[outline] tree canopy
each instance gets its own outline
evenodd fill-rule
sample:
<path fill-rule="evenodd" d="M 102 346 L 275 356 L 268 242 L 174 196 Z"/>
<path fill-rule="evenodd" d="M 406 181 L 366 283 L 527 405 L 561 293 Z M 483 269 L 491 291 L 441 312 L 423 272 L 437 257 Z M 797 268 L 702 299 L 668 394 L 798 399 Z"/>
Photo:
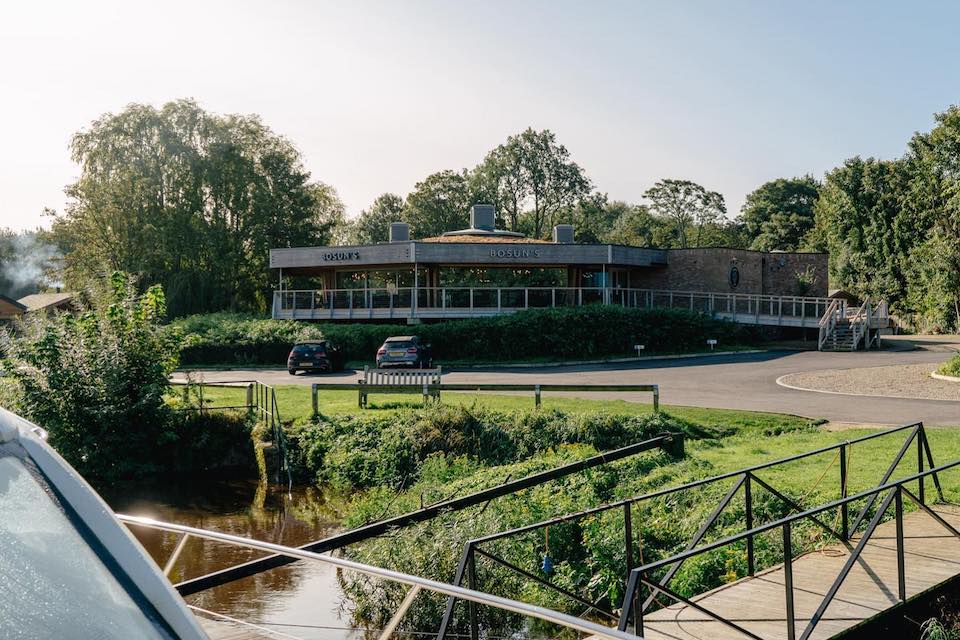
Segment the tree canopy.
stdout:
<path fill-rule="evenodd" d="M 402 221 L 406 202 L 401 196 L 391 193 L 384 193 L 377 197 L 368 209 L 363 210 L 358 217 L 349 223 L 348 238 L 349 244 L 371 244 L 388 241 L 389 237 L 390 223 Z"/>
<path fill-rule="evenodd" d="M 672 222 L 678 247 L 685 248 L 690 246 L 691 239 L 695 247 L 701 246 L 704 230 L 722 219 L 726 212 L 724 197 L 717 192 L 709 191 L 700 185 L 687 180 L 665 179 L 658 182 L 644 193 L 644 197 L 651 201 L 651 211 Z"/>
<path fill-rule="evenodd" d="M 814 226 L 814 208 L 819 195 L 819 184 L 811 175 L 797 178 L 780 178 L 765 183 L 748 195 L 741 211 L 741 218 L 747 233 L 752 239 L 749 248 L 764 251 L 778 250 L 793 251 L 800 249 L 806 236 Z"/>
<path fill-rule="evenodd" d="M 90 280 L 118 270 L 138 275 L 142 281 L 160 283 L 166 292 L 169 309 L 173 315 L 222 309 L 266 310 L 269 297 L 268 257 L 270 248 L 328 243 L 343 220 L 343 206 L 332 187 L 311 180 L 295 147 L 252 116 L 210 114 L 188 99 L 155 107 L 133 104 L 117 114 L 107 114 L 73 137 L 71 151 L 82 172 L 78 180 L 67 188 L 69 205 L 53 224 L 53 236 L 65 253 L 68 285 L 78 287 Z"/>

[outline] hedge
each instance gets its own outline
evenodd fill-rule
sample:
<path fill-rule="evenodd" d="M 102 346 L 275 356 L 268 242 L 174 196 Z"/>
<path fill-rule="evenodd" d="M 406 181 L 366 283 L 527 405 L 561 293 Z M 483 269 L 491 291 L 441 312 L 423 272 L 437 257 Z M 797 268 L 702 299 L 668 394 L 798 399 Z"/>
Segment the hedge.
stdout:
<path fill-rule="evenodd" d="M 748 344 L 755 339 L 755 330 L 694 312 L 672 309 L 635 309 L 598 305 L 584 307 L 532 310 L 501 316 L 450 321 L 419 326 L 371 324 L 315 324 L 285 320 L 269 320 L 223 313 L 183 318 L 170 325 L 184 333 L 183 364 L 237 363 L 242 364 L 282 364 L 292 344 L 298 340 L 326 338 L 343 347 L 349 360 L 372 361 L 377 349 L 388 336 L 416 333 L 433 345 L 434 356 L 438 361 L 467 359 L 489 361 L 541 358 L 584 358 L 631 354 L 635 344 L 644 344 L 647 352 L 681 352 L 702 349 L 707 338 L 716 338 L 721 345 Z"/>

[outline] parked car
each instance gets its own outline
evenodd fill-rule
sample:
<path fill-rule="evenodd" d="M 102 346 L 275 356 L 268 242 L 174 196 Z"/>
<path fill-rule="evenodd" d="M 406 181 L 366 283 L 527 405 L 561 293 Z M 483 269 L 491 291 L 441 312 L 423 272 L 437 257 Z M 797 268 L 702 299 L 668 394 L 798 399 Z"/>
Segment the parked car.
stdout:
<path fill-rule="evenodd" d="M 383 344 L 378 350 L 376 357 L 377 368 L 384 368 L 392 366 L 406 366 L 414 368 L 432 368 L 433 358 L 431 344 L 423 342 L 419 336 L 396 336 L 387 338 Z"/>
<path fill-rule="evenodd" d="M 344 368 L 346 358 L 344 353 L 340 347 L 334 345 L 328 341 L 322 340 L 320 341 L 308 341 L 295 344 L 288 355 L 287 366 L 289 374 L 294 375 L 299 371 L 338 371 Z"/>

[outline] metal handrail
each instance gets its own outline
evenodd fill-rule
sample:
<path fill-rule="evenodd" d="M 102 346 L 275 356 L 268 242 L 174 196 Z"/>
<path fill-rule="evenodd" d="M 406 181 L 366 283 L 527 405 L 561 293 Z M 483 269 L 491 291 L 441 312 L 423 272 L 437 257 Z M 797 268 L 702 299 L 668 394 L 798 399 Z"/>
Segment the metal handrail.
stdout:
<path fill-rule="evenodd" d="M 490 606 L 521 615 L 535 618 L 579 632 L 598 636 L 611 640 L 637 640 L 636 636 L 559 612 L 475 590 L 448 584 L 413 575 L 361 563 L 351 560 L 229 534 L 159 521 L 149 518 L 118 514 L 117 518 L 126 524 L 177 533 L 187 536 L 222 542 L 261 551 L 293 557 L 298 559 L 321 562 L 370 576 L 410 586 L 411 590 L 380 636 L 382 640 L 390 635 L 413 602 L 419 590 L 426 590 L 483 605 Z"/>
<path fill-rule="evenodd" d="M 622 509 L 624 522 L 624 554 L 626 562 L 626 579 L 629 587 L 633 568 L 632 563 L 633 546 L 631 509 L 633 504 L 708 485 L 732 478 L 737 479 L 688 544 L 686 551 L 696 550 L 708 531 L 741 488 L 744 490 L 747 529 L 753 529 L 751 484 L 755 482 L 797 511 L 803 511 L 803 507 L 755 475 L 760 471 L 836 450 L 840 458 L 840 491 L 842 496 L 847 496 L 847 451 L 856 444 L 908 430 L 912 431 L 881 481 L 881 485 L 887 482 L 906 452 L 908 446 L 918 437 L 925 448 L 930 467 L 934 466 L 921 422 L 901 426 L 738 470 L 629 498 L 558 517 L 473 539 L 464 545 L 454 582 L 458 584 L 474 570 L 476 554 L 492 559 L 500 565 L 582 604 L 582 598 L 499 558 L 493 558 L 481 549 L 482 545 L 498 540 L 577 520 L 614 509 Z M 841 531 L 836 531 L 814 515 L 810 517 L 838 539 L 849 539 L 848 510 L 846 503 L 841 509 Z M 686 557 L 675 556 L 664 561 L 673 565 L 659 585 L 665 588 Z M 442 640 L 452 619 L 454 600 L 450 598 L 437 639 Z M 752 537 L 747 533 L 749 573 L 753 575 L 755 567 Z M 873 503 L 869 503 L 856 517 L 854 531 Z M 606 615 L 611 614 L 590 603 L 588 607 Z M 642 606 L 643 611 L 653 603 L 653 595 Z M 940 486 L 935 476 L 938 491 Z M 922 458 L 919 463 L 922 470 Z"/>
<path fill-rule="evenodd" d="M 858 544 L 802 634 L 800 640 L 807 640 L 865 545 L 889 507 L 892 501 L 896 500 L 897 510 L 900 600 L 905 601 L 904 578 L 902 556 L 903 543 L 901 502 L 903 492 L 958 537 L 960 533 L 926 506 L 925 491 L 925 478 L 931 476 L 938 491 L 939 499 L 944 500 L 939 478 L 940 473 L 960 466 L 960 459 L 935 467 L 922 423 L 918 423 L 891 464 L 880 485 L 853 495 L 845 495 L 845 485 L 842 498 L 757 526 L 750 526 L 744 531 L 635 568 L 630 573 L 618 628 L 625 631 L 632 617 L 635 621 L 637 634 L 643 634 L 643 616 L 646 606 L 636 606 L 641 584 L 651 588 L 653 596 L 658 591 L 703 613 L 751 638 L 759 638 L 735 623 L 670 590 L 663 581 L 656 584 L 645 577 L 652 571 L 674 566 L 692 557 L 745 540 L 749 543 L 758 535 L 776 529 L 782 529 L 784 540 L 784 560 L 787 606 L 787 638 L 791 640 L 795 638 L 795 616 L 793 608 L 792 565 L 792 548 L 789 540 L 791 524 L 804 519 L 811 519 L 824 526 L 817 516 L 838 507 L 845 516 L 851 503 L 861 500 L 869 499 L 852 528 L 854 532 L 866 514 L 882 493 L 890 491 L 868 525 Z M 918 473 L 890 482 L 889 478 L 902 460 L 910 444 L 916 440 L 918 446 Z M 918 496 L 907 490 L 903 485 L 918 482 Z M 844 518 L 843 542 L 852 539 Z M 931 467 L 924 471 L 924 459 Z"/>

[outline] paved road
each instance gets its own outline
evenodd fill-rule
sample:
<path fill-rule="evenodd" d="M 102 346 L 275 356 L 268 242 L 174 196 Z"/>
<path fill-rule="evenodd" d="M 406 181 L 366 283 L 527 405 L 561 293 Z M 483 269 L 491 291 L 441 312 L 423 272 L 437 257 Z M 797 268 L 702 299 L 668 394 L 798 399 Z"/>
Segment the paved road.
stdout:
<path fill-rule="evenodd" d="M 822 369 L 841 369 L 898 364 L 933 363 L 943 362 L 950 354 L 938 351 L 914 351 L 847 353 L 795 352 L 789 351 L 601 365 L 583 365 L 526 369 L 499 368 L 445 373 L 444 380 L 448 382 L 614 384 L 632 384 L 655 383 L 660 385 L 662 403 L 667 404 L 780 412 L 842 422 L 896 424 L 921 420 L 930 425 L 960 425 L 960 402 L 839 395 L 789 389 L 776 384 L 776 379 L 784 374 Z M 204 379 L 212 381 L 258 379 L 269 384 L 304 384 L 335 382 L 355 382 L 358 372 L 348 371 L 329 375 L 291 376 L 284 370 L 246 371 L 203 372 Z M 649 394 L 597 394 L 579 394 L 585 397 L 612 398 L 649 402 Z"/>

